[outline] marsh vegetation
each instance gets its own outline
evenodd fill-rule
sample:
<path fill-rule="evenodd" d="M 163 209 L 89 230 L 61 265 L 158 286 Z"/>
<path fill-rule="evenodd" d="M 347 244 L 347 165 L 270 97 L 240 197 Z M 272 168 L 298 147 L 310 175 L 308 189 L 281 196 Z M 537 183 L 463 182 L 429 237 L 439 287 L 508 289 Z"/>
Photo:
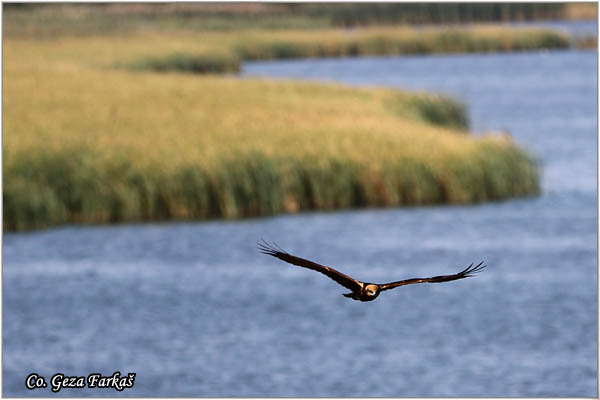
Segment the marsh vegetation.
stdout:
<path fill-rule="evenodd" d="M 294 30 L 273 32 L 256 30 L 232 33 L 213 33 L 202 35 L 211 37 L 210 43 L 203 46 L 193 45 L 185 49 L 171 50 L 155 48 L 136 57 L 130 56 L 127 62 L 119 61 L 118 66 L 137 70 L 144 69 L 155 71 L 175 71 L 201 73 L 218 73 L 237 72 L 243 60 L 268 60 L 327 57 L 353 57 L 371 55 L 384 55 L 520 51 L 536 49 L 564 49 L 570 46 L 569 36 L 556 30 L 537 28 L 516 28 L 496 26 L 480 26 L 468 28 L 430 28 L 417 30 L 413 28 L 365 28 L 357 30 Z"/>
<path fill-rule="evenodd" d="M 295 29 L 312 30 L 346 27 L 361 27 L 391 25 L 409 25 L 497 23 L 559 19 L 568 20 L 597 19 L 597 6 L 594 2 L 582 3 L 367 3 L 212 3 L 168 3 L 158 4 L 136 3 L 104 3 L 89 4 L 77 3 L 37 4 L 7 3 L 4 8 L 4 34 L 9 37 L 21 37 L 25 36 L 43 38 L 69 36 L 121 35 L 134 33 L 176 30 L 190 32 L 219 31 L 234 31 L 257 29 L 274 31 Z"/>
<path fill-rule="evenodd" d="M 379 88 L 353 88 L 340 85 L 239 78 L 232 76 L 182 74 L 178 71 L 212 72 L 237 71 L 239 60 L 334 55 L 380 54 L 417 51 L 483 51 L 525 49 L 540 42 L 562 46 L 565 37 L 551 31 L 483 27 L 463 30 L 369 28 L 358 32 L 338 30 L 312 31 L 285 30 L 274 36 L 259 30 L 239 32 L 206 31 L 188 32 L 173 30 L 123 34 L 120 41 L 112 35 L 68 35 L 40 40 L 34 34 L 8 38 L 4 44 L 4 228 L 15 231 L 71 222 L 101 223 L 127 221 L 204 218 L 232 218 L 316 209 L 478 202 L 539 193 L 537 164 L 506 135 L 470 136 L 465 106 L 447 97 Z"/>
<path fill-rule="evenodd" d="M 357 89 L 340 85 L 195 76 L 175 73 L 164 74 L 109 71 L 61 62 L 39 71 L 34 64 L 17 66 L 7 61 L 5 79 L 4 196 L 4 224 L 7 229 L 26 229 L 68 222 L 103 222 L 268 215 L 284 211 L 370 206 L 474 202 L 538 193 L 537 171 L 530 158 L 505 136 L 473 137 L 466 132 L 466 113 L 462 105 L 444 97 L 382 89 Z M 5 47 L 6 54 L 19 50 L 19 45 Z"/>

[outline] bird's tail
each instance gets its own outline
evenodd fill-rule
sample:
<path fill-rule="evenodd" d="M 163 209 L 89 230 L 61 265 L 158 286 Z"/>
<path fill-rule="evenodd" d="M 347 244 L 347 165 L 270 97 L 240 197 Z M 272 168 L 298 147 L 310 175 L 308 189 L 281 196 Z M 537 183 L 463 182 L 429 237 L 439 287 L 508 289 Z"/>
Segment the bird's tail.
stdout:
<path fill-rule="evenodd" d="M 356 293 L 354 292 L 349 293 L 343 294 L 343 296 L 354 299 L 355 300 L 359 300 L 359 298 L 358 298 Z"/>

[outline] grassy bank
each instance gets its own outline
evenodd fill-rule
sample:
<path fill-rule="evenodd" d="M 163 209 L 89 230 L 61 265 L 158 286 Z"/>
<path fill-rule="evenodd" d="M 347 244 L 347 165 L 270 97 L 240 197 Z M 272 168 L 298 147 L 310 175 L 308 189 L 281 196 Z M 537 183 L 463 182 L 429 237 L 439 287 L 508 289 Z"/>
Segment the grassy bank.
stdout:
<path fill-rule="evenodd" d="M 418 30 L 411 28 L 372 28 L 353 30 L 295 30 L 272 32 L 255 30 L 231 33 L 205 33 L 194 35 L 179 35 L 176 43 L 149 48 L 135 57 L 133 52 L 116 61 L 115 65 L 139 70 L 201 72 L 236 72 L 244 60 L 259 60 L 377 55 L 488 52 L 498 52 L 566 48 L 570 46 L 569 36 L 551 29 L 490 26 L 477 26 L 468 28 L 430 28 Z M 205 43 L 202 47 L 195 43 L 194 39 Z"/>
<path fill-rule="evenodd" d="M 367 21 L 386 22 L 384 16 L 419 15 L 451 12 L 468 15 L 486 15 L 501 10 L 508 15 L 528 15 L 533 18 L 546 12 L 553 13 L 562 8 L 561 4 L 531 5 L 481 5 L 434 4 L 419 6 L 407 4 L 358 4 L 334 5 L 257 3 L 239 4 L 67 4 L 7 5 L 3 21 L 4 33 L 8 39 L 26 42 L 38 40 L 64 40 L 70 48 L 74 38 L 87 38 L 89 45 L 81 46 L 82 57 L 87 57 L 90 49 L 94 49 L 98 54 L 91 54 L 90 61 L 103 66 L 162 72 L 169 71 L 200 73 L 226 73 L 239 71 L 244 60 L 254 60 L 381 55 L 516 51 L 528 50 L 568 48 L 572 43 L 565 33 L 551 29 L 485 25 L 467 25 L 460 27 L 410 27 L 406 25 L 375 27 L 359 21 L 355 24 L 337 21 L 345 15 L 376 15 Z M 127 46 L 114 46 L 116 40 L 129 41 Z M 341 25 L 358 27 L 350 29 L 332 28 Z M 589 46 L 591 39 L 579 42 L 579 45 Z M 318 16 L 318 10 L 323 12 L 324 18 Z M 277 26 L 270 26 L 275 21 L 279 21 Z"/>
<path fill-rule="evenodd" d="M 495 22 L 532 21 L 566 19 L 596 19 L 597 6 L 593 3 L 470 3 L 377 3 L 367 4 L 355 3 L 329 4 L 325 3 L 317 4 L 305 4 L 298 8 L 299 12 L 311 15 L 325 16 L 335 26 L 361 26 L 375 24 L 455 24 Z"/>
<path fill-rule="evenodd" d="M 232 52 L 213 52 L 209 51 L 204 53 L 192 54 L 185 52 L 177 52 L 159 56 L 147 56 L 128 63 L 118 63 L 114 66 L 121 68 L 128 68 L 134 70 L 147 70 L 159 72 L 174 71 L 196 73 L 235 73 L 240 71 L 241 67 L 241 61 L 239 57 Z"/>
<path fill-rule="evenodd" d="M 567 35 L 548 29 L 518 29 L 510 27 L 492 26 L 479 26 L 467 28 L 430 28 L 417 30 L 410 28 L 374 28 L 354 30 L 294 31 L 281 32 L 277 34 L 267 33 L 246 34 L 233 45 L 240 58 L 250 60 L 342 56 L 447 53 L 490 52 L 540 49 L 565 48 L 569 47 L 569 39 Z"/>
<path fill-rule="evenodd" d="M 181 41 L 163 37 L 149 45 L 147 37 L 116 43 L 111 40 L 76 38 L 53 41 L 6 41 L 4 45 L 4 229 L 23 230 L 71 222 L 104 223 L 110 222 L 200 218 L 232 218 L 316 209 L 446 203 L 469 203 L 538 193 L 537 171 L 529 157 L 504 136 L 473 137 L 466 132 L 467 120 L 464 106 L 443 97 L 384 89 L 361 89 L 329 84 L 242 79 L 227 77 L 133 71 L 109 67 L 126 56 L 145 54 L 159 46 L 175 51 Z"/>
<path fill-rule="evenodd" d="M 219 218 L 233 218 L 310 210 L 329 210 L 352 207 L 466 203 L 502 199 L 508 197 L 537 193 L 537 175 L 529 159 L 510 142 L 489 138 L 479 142 L 467 154 L 447 153 L 433 161 L 400 152 L 396 158 L 369 163 L 340 155 L 324 158 L 307 154 L 295 157 L 284 158 L 257 151 L 240 153 L 235 156 L 222 155 L 207 166 L 202 163 L 142 166 L 124 157 L 112 157 L 108 160 L 91 149 L 65 149 L 54 153 L 38 149 L 8 162 L 4 177 L 4 230 L 24 230 L 71 222 L 102 223 L 128 221 Z M 462 157 L 474 157 L 468 161 Z"/>
<path fill-rule="evenodd" d="M 61 3 L 55 4 L 16 4 L 6 3 L 4 7 L 4 33 L 6 37 L 15 38 L 33 37 L 42 38 L 75 35 L 79 36 L 112 34 L 117 35 L 136 32 L 162 32 L 175 30 L 194 31 L 235 31 L 251 29 L 285 30 L 292 29 L 325 29 L 335 27 L 351 27 L 380 25 L 492 23 L 557 19 L 596 19 L 597 7 L 595 3 L 365 3 L 213 3 L 172 3 L 158 4 L 136 3 L 78 4 Z"/>

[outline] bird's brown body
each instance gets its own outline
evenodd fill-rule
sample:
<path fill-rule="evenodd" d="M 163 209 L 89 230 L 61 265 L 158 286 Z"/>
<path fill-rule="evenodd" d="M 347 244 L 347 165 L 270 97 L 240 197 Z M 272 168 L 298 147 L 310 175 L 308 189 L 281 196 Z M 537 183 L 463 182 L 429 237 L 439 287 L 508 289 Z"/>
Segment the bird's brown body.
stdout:
<path fill-rule="evenodd" d="M 473 264 L 456 274 L 438 276 L 427 278 L 416 278 L 383 284 L 370 283 L 359 281 L 344 274 L 330 267 L 324 266 L 305 259 L 294 256 L 277 247 L 273 247 L 263 240 L 263 243 L 258 244 L 259 250 L 263 253 L 280 259 L 286 262 L 299 266 L 317 271 L 329 277 L 334 280 L 339 284 L 353 291 L 342 295 L 350 298 L 364 302 L 372 301 L 383 291 L 408 284 L 445 282 L 469 277 L 482 270 L 486 266 L 481 262 L 473 268 Z"/>
<path fill-rule="evenodd" d="M 346 297 L 365 302 L 375 300 L 373 299 L 377 298 L 381 290 L 381 286 L 376 284 L 370 283 L 362 283 L 361 281 L 361 286 L 359 290 L 351 292 L 352 293 L 342 294 Z"/>

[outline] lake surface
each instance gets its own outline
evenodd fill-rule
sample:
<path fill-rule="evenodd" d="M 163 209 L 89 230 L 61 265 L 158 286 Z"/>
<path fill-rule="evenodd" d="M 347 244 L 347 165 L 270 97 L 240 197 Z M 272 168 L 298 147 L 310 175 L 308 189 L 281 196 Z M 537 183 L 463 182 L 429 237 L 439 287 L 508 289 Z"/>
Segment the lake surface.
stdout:
<path fill-rule="evenodd" d="M 505 54 L 448 55 L 247 63 L 242 75 L 328 80 L 357 85 L 389 86 L 447 93 L 468 103 L 474 135 L 489 130 L 508 130 L 517 142 L 538 157 L 544 168 L 542 196 L 481 205 L 356 210 L 328 213 L 308 213 L 242 221 L 127 225 L 96 227 L 70 226 L 29 233 L 3 235 L 3 396 L 50 396 L 50 377 L 57 372 L 78 377 L 97 372 L 104 375 L 136 373 L 134 387 L 118 392 L 113 389 L 63 389 L 58 396 L 107 396 L 422 397 L 555 397 L 597 397 L 597 93 L 596 51 L 566 51 Z M 360 303 L 340 296 L 348 291 L 321 274 L 295 267 L 258 253 L 254 243 L 261 238 L 275 241 L 290 252 L 338 268 L 359 279 L 380 282 L 458 272 L 471 262 L 486 261 L 488 268 L 477 277 L 448 283 L 411 285 L 383 293 L 374 302 Z M 33 372 L 45 377 L 49 387 L 30 391 L 25 388 L 26 377 Z"/>

